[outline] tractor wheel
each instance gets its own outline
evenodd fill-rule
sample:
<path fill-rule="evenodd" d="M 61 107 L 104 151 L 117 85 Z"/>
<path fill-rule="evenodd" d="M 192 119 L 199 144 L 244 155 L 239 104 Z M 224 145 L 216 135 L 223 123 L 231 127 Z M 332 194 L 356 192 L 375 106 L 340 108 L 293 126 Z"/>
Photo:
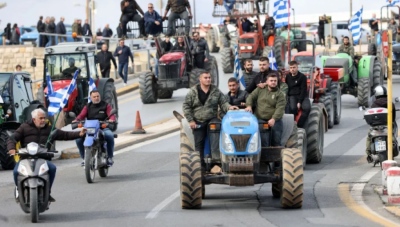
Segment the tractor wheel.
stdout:
<path fill-rule="evenodd" d="M 301 151 L 303 160 L 303 167 L 307 166 L 306 165 L 307 157 L 307 137 L 305 129 L 300 128 L 299 127 L 297 131 L 298 143 L 298 149 Z"/>
<path fill-rule="evenodd" d="M 383 79 L 382 72 L 381 61 L 380 63 L 379 59 L 375 59 L 373 67 L 373 73 L 372 78 L 373 76 L 373 88 L 372 88 L 373 90 L 376 86 L 384 84 L 383 83 Z"/>
<path fill-rule="evenodd" d="M 6 130 L 1 130 L 0 133 L 0 163 L 3 170 L 13 170 L 16 163 L 13 156 L 8 155 L 7 144 L 9 137 Z"/>
<path fill-rule="evenodd" d="M 319 101 L 319 103 L 323 103 L 327 111 L 328 115 L 328 128 L 333 128 L 334 124 L 334 119 L 335 115 L 334 114 L 334 110 L 333 101 L 331 93 L 327 93 L 324 95 L 320 96 Z"/>
<path fill-rule="evenodd" d="M 212 28 L 208 31 L 207 36 L 207 40 L 210 46 L 209 48 L 212 53 L 218 53 L 219 49 L 218 45 L 217 47 L 216 38 L 216 31 Z"/>
<path fill-rule="evenodd" d="M 279 68 L 280 67 L 284 67 L 285 59 L 285 41 L 283 37 L 277 36 L 275 37 L 274 46 L 274 55 L 276 62 Z"/>
<path fill-rule="evenodd" d="M 199 83 L 199 76 L 202 70 L 203 69 L 196 68 L 192 70 L 189 74 L 190 74 L 189 79 L 189 87 L 192 87 Z"/>
<path fill-rule="evenodd" d="M 231 48 L 223 48 L 222 51 L 221 56 L 223 72 L 226 73 L 233 73 L 234 69 L 234 57 Z"/>
<path fill-rule="evenodd" d="M 332 82 L 331 84 L 330 91 L 332 95 L 333 99 L 334 115 L 334 124 L 338 125 L 339 123 L 340 125 L 341 113 L 341 90 L 339 84 L 336 82 Z"/>
<path fill-rule="evenodd" d="M 298 42 L 297 49 L 298 53 L 299 52 L 307 51 L 307 42 L 303 41 L 302 42 Z M 302 37 L 301 39 L 305 40 L 306 38 L 306 33 L 303 31 L 301 31 Z"/>
<path fill-rule="evenodd" d="M 212 84 L 216 86 L 217 88 L 219 85 L 219 77 L 218 64 L 216 58 L 214 56 L 210 56 L 207 63 L 205 65 L 205 69 L 210 72 L 212 79 Z"/>
<path fill-rule="evenodd" d="M 112 107 L 112 109 L 116 109 L 118 112 L 118 106 L 117 95 L 115 89 L 114 83 L 110 82 L 107 82 L 104 86 L 103 95 L 102 100 L 103 100 L 107 103 L 109 103 Z M 115 127 L 114 127 L 113 131 L 116 131 L 118 126 L 118 123 L 115 123 Z M 117 111 L 116 117 L 118 120 L 118 113 Z"/>
<path fill-rule="evenodd" d="M 317 105 L 312 105 L 311 111 L 307 120 L 307 126 L 306 130 L 307 140 L 307 163 L 317 163 L 321 162 L 323 153 L 324 143 L 324 122 L 323 118 L 324 118 L 321 108 Z"/>
<path fill-rule="evenodd" d="M 158 98 L 161 99 L 168 99 L 172 98 L 173 94 L 173 90 L 169 89 L 159 89 L 158 92 Z"/>
<path fill-rule="evenodd" d="M 202 176 L 200 156 L 199 152 L 180 152 L 180 187 L 181 207 L 184 209 L 192 209 L 197 208 L 197 209 L 201 208 L 202 202 L 202 192 L 203 188 L 202 183 Z"/>
<path fill-rule="evenodd" d="M 371 106 L 372 102 L 371 96 L 371 92 L 370 79 L 368 78 L 363 78 L 358 81 L 357 93 L 358 97 L 358 105 L 360 106 L 367 107 L 367 108 Z"/>
<path fill-rule="evenodd" d="M 268 57 L 270 52 L 272 49 L 273 48 L 269 46 L 265 46 L 263 50 L 262 55 L 264 57 Z"/>
<path fill-rule="evenodd" d="M 298 129 L 296 124 L 294 124 L 292 132 L 287 142 L 286 143 L 285 147 L 288 148 L 297 148 L 298 146 L 298 140 L 297 131 Z"/>
<path fill-rule="evenodd" d="M 372 55 L 375 56 L 377 55 L 377 51 L 375 43 L 369 43 L 368 46 L 368 55 Z"/>
<path fill-rule="evenodd" d="M 301 151 L 297 149 L 290 149 L 286 148 L 281 150 L 282 164 L 282 182 L 281 205 L 284 208 L 301 208 L 303 200 L 303 161 Z"/>
<path fill-rule="evenodd" d="M 272 183 L 271 185 L 271 189 L 273 196 L 273 198 L 279 198 L 281 197 L 282 187 L 282 182 L 278 182 L 280 183 Z"/>
<path fill-rule="evenodd" d="M 155 76 L 152 72 L 147 72 L 149 73 L 141 74 L 139 78 L 139 82 L 140 96 L 143 104 L 157 103 L 158 93 L 158 87 Z"/>

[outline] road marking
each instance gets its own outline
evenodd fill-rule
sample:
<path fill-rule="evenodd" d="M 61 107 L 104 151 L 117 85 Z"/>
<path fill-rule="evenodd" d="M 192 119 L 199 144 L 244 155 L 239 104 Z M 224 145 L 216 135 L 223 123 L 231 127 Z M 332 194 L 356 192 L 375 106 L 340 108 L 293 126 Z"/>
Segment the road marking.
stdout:
<path fill-rule="evenodd" d="M 392 221 L 383 217 L 370 209 L 364 202 L 362 197 L 362 193 L 365 186 L 370 179 L 380 171 L 380 169 L 371 169 L 359 179 L 359 183 L 354 184 L 350 191 L 350 184 L 339 184 L 338 189 L 339 196 L 342 202 L 350 209 L 356 213 L 378 224 L 385 226 L 400 226 L 399 224 Z"/>
<path fill-rule="evenodd" d="M 137 95 L 130 98 L 126 99 L 125 99 L 121 101 L 118 102 L 118 105 L 120 105 L 135 99 L 137 99 L 141 96 Z"/>
<path fill-rule="evenodd" d="M 174 200 L 180 196 L 180 191 L 178 190 L 163 201 L 152 209 L 148 214 L 147 213 L 146 219 L 152 219 L 156 217 L 160 211 L 168 205 Z"/>

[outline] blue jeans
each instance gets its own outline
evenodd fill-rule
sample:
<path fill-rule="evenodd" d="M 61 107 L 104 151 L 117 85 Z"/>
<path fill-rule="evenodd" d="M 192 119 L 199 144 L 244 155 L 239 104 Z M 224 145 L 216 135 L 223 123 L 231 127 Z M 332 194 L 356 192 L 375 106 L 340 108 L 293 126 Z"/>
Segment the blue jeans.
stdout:
<path fill-rule="evenodd" d="M 161 22 L 160 25 L 157 25 L 153 22 L 146 22 L 145 25 L 145 32 L 147 35 L 152 34 L 150 35 L 155 35 L 161 33 L 162 31 L 162 26 Z"/>
<path fill-rule="evenodd" d="M 48 171 L 50 184 L 50 192 L 54 181 L 56 173 L 56 166 L 52 163 L 50 161 L 46 161 L 49 169 Z M 15 166 L 13 172 L 15 185 L 17 186 L 18 172 L 19 161 Z"/>
<path fill-rule="evenodd" d="M 235 2 L 235 0 L 224 0 L 223 3 L 226 10 L 229 14 L 230 14 L 234 6 Z"/>
<path fill-rule="evenodd" d="M 108 157 L 111 158 L 113 157 L 114 147 L 114 137 L 113 133 L 110 129 L 106 128 L 107 129 L 103 129 L 105 140 L 107 143 L 107 149 Z M 85 156 L 84 142 L 85 138 L 79 138 L 75 140 L 81 157 L 83 160 Z"/>
<path fill-rule="evenodd" d="M 281 144 L 281 140 L 283 128 L 283 122 L 281 118 L 280 120 L 276 121 L 274 125 L 270 131 L 266 133 L 260 133 L 261 137 L 261 141 L 262 147 L 279 146 L 284 146 Z M 272 139 L 270 140 L 270 135 L 272 132 Z M 270 141 L 271 141 L 272 144 L 270 144 Z"/>
<path fill-rule="evenodd" d="M 159 62 L 157 58 L 154 58 L 155 66 L 154 65 L 155 69 L 154 70 L 156 78 L 158 78 L 159 73 L 159 69 L 158 65 L 159 67 Z"/>
<path fill-rule="evenodd" d="M 127 83 L 128 75 L 128 62 L 124 63 L 119 63 L 118 67 L 118 71 L 119 75 L 124 81 L 124 83 Z"/>

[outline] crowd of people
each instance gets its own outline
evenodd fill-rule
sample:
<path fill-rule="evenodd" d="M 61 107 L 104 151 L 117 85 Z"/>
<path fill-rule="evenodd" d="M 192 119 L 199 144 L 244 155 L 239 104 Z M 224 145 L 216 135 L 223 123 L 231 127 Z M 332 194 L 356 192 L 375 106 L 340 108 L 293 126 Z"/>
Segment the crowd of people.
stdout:
<path fill-rule="evenodd" d="M 19 45 L 20 43 L 20 39 L 21 33 L 20 28 L 19 28 L 17 23 L 14 23 L 12 27 L 11 24 L 12 23 L 8 23 L 4 29 L 3 38 L 3 45 Z"/>

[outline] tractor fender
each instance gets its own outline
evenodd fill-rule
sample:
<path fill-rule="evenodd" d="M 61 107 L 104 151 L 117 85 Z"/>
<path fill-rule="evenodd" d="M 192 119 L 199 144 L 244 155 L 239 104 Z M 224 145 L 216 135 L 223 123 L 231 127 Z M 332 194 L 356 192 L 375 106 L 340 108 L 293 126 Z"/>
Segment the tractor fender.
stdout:
<path fill-rule="evenodd" d="M 317 103 L 317 104 L 321 109 L 322 113 L 324 117 L 324 129 L 326 133 L 328 130 L 328 113 L 323 103 Z"/>
<path fill-rule="evenodd" d="M 13 131 L 19 128 L 21 124 L 22 123 L 16 122 L 5 122 L 2 124 L 2 128 L 5 129 L 5 130 L 9 137 L 12 137 L 13 133 L 11 130 L 13 130 Z"/>
<path fill-rule="evenodd" d="M 359 60 L 358 67 L 358 79 L 367 78 L 369 78 L 372 85 L 373 81 L 373 71 L 374 61 L 376 60 L 376 56 L 364 56 Z"/>
<path fill-rule="evenodd" d="M 109 82 L 114 83 L 114 79 L 110 78 L 100 78 L 97 85 L 97 88 L 100 94 L 100 97 L 103 97 L 104 89 L 107 82 Z"/>
<path fill-rule="evenodd" d="M 177 120 L 181 123 L 181 133 L 185 133 L 187 136 L 191 145 L 194 151 L 194 137 L 192 129 L 191 129 L 188 121 L 187 120 L 183 115 L 176 111 L 173 111 L 173 114 Z"/>

